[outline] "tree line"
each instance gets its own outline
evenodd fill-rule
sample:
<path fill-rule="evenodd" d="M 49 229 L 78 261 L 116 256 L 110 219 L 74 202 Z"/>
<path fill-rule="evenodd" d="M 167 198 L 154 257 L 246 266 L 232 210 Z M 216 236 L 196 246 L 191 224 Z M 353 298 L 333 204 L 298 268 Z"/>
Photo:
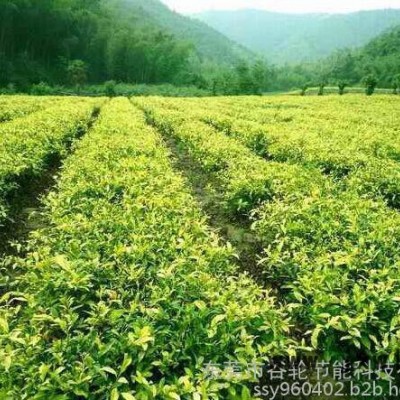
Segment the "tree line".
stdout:
<path fill-rule="evenodd" d="M 90 82 L 103 82 L 110 79 L 131 83 L 158 83 L 165 82 L 177 83 L 185 77 L 192 44 L 177 40 L 172 35 L 163 32 L 132 13 L 124 14 L 121 1 L 83 0 L 13 0 L 0 2 L 0 86 L 12 83 L 21 88 L 44 81 L 50 84 L 70 84 L 70 78 L 78 73 Z"/>
<path fill-rule="evenodd" d="M 277 69 L 277 78 L 274 82 L 277 90 L 284 90 L 290 87 L 300 87 L 303 91 L 309 87 L 318 87 L 321 95 L 326 85 L 334 85 L 338 87 L 339 94 L 343 94 L 346 87 L 364 85 L 367 94 L 372 94 L 377 86 L 384 88 L 392 89 L 394 94 L 398 94 L 400 87 L 400 38 L 400 26 L 390 30 L 374 39 L 364 47 L 355 50 L 345 49 L 337 51 L 327 58 L 313 63 L 281 67 Z"/>
<path fill-rule="evenodd" d="M 106 83 L 110 92 L 115 81 L 131 84 L 159 84 L 168 83 L 179 86 L 194 86 L 215 95 L 258 94 L 268 91 L 286 91 L 301 87 L 303 94 L 309 86 L 319 86 L 319 94 L 323 94 L 325 85 L 337 85 L 341 95 L 347 86 L 364 83 L 368 94 L 372 94 L 376 86 L 391 87 L 396 94 L 400 86 L 400 55 L 398 51 L 400 44 L 400 28 L 379 37 L 361 50 L 343 50 L 322 61 L 309 64 L 274 66 L 272 60 L 268 63 L 263 59 L 239 60 L 232 65 L 218 63 L 211 59 L 199 59 L 193 44 L 189 41 L 178 38 L 158 26 L 148 15 L 140 13 L 140 8 L 130 9 L 128 0 L 0 0 L 0 87 L 11 85 L 22 91 L 27 91 L 34 85 L 64 85 L 80 87 L 87 83 Z"/>

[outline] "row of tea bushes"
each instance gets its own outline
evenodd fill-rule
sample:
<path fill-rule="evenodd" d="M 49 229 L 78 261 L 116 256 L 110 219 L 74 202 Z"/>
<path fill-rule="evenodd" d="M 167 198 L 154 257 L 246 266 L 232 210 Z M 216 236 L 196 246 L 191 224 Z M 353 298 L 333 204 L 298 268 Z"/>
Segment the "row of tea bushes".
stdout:
<path fill-rule="evenodd" d="M 102 103 L 102 100 L 76 99 L 67 99 L 47 109 L 4 123 L 0 124 L 0 225 L 4 220 L 7 214 L 6 199 L 10 192 L 17 189 L 22 178 L 41 175 L 47 163 L 52 156 L 62 154 L 66 149 L 66 145 L 72 141 L 76 136 L 85 131 L 97 106 Z"/>
<path fill-rule="evenodd" d="M 259 262 L 268 284 L 280 288 L 281 297 L 292 312 L 293 320 L 303 334 L 307 334 L 316 350 L 325 354 L 326 358 L 358 358 L 362 355 L 375 359 L 396 359 L 399 354 L 400 327 L 398 321 L 398 306 L 400 287 L 397 277 L 399 261 L 399 214 L 389 209 L 384 201 L 366 194 L 368 183 L 367 175 L 348 177 L 347 187 L 323 177 L 318 169 L 285 163 L 269 162 L 258 157 L 239 140 L 212 129 L 197 119 L 202 110 L 177 107 L 177 103 L 159 99 L 145 99 L 139 103 L 147 113 L 149 121 L 157 126 L 165 135 L 174 137 L 209 177 L 217 177 L 226 198 L 231 199 L 231 187 L 239 188 L 233 198 L 243 200 L 254 221 L 253 230 L 263 249 Z M 385 179 L 384 173 L 380 175 L 371 168 L 371 182 Z M 394 189 L 388 184 L 386 188 L 388 195 Z M 392 177 L 396 176 L 396 167 L 394 163 Z"/>
<path fill-rule="evenodd" d="M 186 113 L 190 113 L 193 119 L 204 121 L 218 130 L 234 138 L 260 156 L 274 161 L 298 164 L 320 169 L 324 172 L 343 179 L 344 189 L 357 191 L 363 196 L 385 199 L 391 207 L 398 208 L 400 194 L 398 180 L 400 169 L 398 163 L 400 153 L 397 139 L 398 123 L 391 113 L 386 112 L 383 100 L 369 106 L 371 113 L 379 115 L 372 121 L 366 121 L 360 109 L 356 110 L 362 115 L 357 115 L 354 109 L 341 109 L 341 104 L 325 104 L 324 108 L 318 112 L 313 111 L 310 116 L 302 109 L 284 109 L 283 115 L 270 115 L 267 119 L 257 106 L 249 110 L 230 108 L 224 99 L 206 102 L 202 99 L 192 100 L 193 104 L 179 100 L 165 100 L 163 106 Z M 294 123 L 282 123 L 288 112 L 298 114 Z M 338 114 L 343 116 L 342 126 L 333 125 L 330 120 Z M 260 102 L 255 100 L 246 101 L 255 105 Z M 276 108 L 267 109 L 268 113 L 280 109 Z M 333 110 L 334 105 L 339 106 L 339 110 Z M 320 113 L 329 114 L 330 118 Z"/>
<path fill-rule="evenodd" d="M 51 106 L 57 103 L 62 101 L 62 98 L 54 97 L 43 97 L 21 96 L 0 96 L 0 122 L 9 121 L 16 118 L 24 116 Z"/>
<path fill-rule="evenodd" d="M 196 120 L 190 112 L 185 113 L 163 106 L 164 99 L 141 99 L 134 102 L 146 111 L 148 120 L 167 135 L 173 136 L 176 140 L 203 169 L 219 182 L 227 211 L 238 214 L 247 214 L 259 204 L 264 201 L 279 198 L 303 196 L 316 190 L 328 190 L 330 183 L 322 174 L 304 167 L 295 165 L 288 165 L 276 162 L 268 162 L 254 154 L 247 148 L 236 140 L 216 131 L 211 127 L 200 121 Z"/>
<path fill-rule="evenodd" d="M 208 363 L 221 366 L 230 362 L 248 372 L 253 362 L 261 362 L 276 356 L 295 356 L 296 343 L 289 339 L 290 321 L 269 294 L 235 269 L 232 247 L 221 244 L 218 238 L 207 226 L 182 177 L 173 171 L 168 152 L 157 132 L 146 125 L 143 114 L 125 99 L 117 98 L 104 107 L 97 123 L 80 142 L 65 164 L 57 190 L 47 200 L 49 228 L 34 233 L 27 260 L 16 262 L 20 272 L 12 290 L 0 298 L 0 394 L 34 399 L 85 398 L 138 399 L 250 399 L 248 384 L 255 378 L 247 372 L 233 380 L 226 372 L 207 379 L 205 368 Z"/>

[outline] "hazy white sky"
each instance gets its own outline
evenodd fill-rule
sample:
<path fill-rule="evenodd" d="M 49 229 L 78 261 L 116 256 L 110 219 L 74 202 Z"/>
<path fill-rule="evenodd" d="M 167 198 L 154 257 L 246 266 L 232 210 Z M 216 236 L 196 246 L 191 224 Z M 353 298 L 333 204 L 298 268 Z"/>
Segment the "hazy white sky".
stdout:
<path fill-rule="evenodd" d="M 271 11 L 299 13 L 306 12 L 326 12 L 333 13 L 337 12 L 341 13 L 362 10 L 389 8 L 400 8 L 400 0 L 161 0 L 171 8 L 179 12 L 186 13 L 192 13 L 207 10 L 223 9 L 228 10 L 244 8 L 250 8 L 265 9 Z"/>

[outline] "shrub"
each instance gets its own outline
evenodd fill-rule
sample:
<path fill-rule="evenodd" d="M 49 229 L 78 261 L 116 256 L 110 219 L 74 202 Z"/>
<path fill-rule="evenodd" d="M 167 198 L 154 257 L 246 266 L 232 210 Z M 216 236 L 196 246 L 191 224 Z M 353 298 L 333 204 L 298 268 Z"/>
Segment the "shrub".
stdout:
<path fill-rule="evenodd" d="M 306 84 L 302 86 L 300 94 L 301 96 L 305 96 L 306 93 L 309 87 L 308 84 Z"/>
<path fill-rule="evenodd" d="M 114 80 L 110 80 L 110 81 L 105 82 L 104 87 L 106 96 L 110 97 L 114 97 L 117 95 L 116 90 L 116 83 Z"/>
<path fill-rule="evenodd" d="M 363 84 L 365 85 L 366 89 L 366 93 L 368 96 L 372 95 L 375 91 L 378 81 L 375 75 L 371 74 L 368 75 L 363 78 Z"/>
<path fill-rule="evenodd" d="M 41 83 L 32 85 L 30 92 L 32 95 L 43 96 L 53 94 L 53 90 L 51 86 L 50 86 L 45 82 L 39 82 Z"/>
<path fill-rule="evenodd" d="M 341 81 L 338 84 L 339 91 L 339 95 L 343 95 L 346 87 L 348 86 L 347 82 Z"/>

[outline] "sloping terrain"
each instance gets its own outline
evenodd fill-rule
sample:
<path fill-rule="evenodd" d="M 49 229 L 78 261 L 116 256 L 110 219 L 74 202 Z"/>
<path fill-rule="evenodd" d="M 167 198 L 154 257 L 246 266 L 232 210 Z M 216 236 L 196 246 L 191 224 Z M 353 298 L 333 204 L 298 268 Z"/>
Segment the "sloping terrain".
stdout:
<path fill-rule="evenodd" d="M 387 10 L 365 11 L 355 13 L 334 15 L 326 14 L 289 14 L 273 13 L 260 10 L 212 11 L 194 15 L 195 17 L 221 32 L 231 39 L 267 57 L 271 62 L 279 64 L 309 61 L 313 61 L 327 56 L 335 50 L 348 47 L 353 48 L 362 46 L 372 39 L 386 30 L 400 23 L 400 10 Z"/>
<path fill-rule="evenodd" d="M 195 47 L 200 58 L 213 61 L 229 64 L 237 62 L 241 58 L 248 58 L 253 56 L 252 53 L 243 46 L 239 45 L 208 25 L 196 19 L 188 17 L 172 11 L 166 6 L 158 0 L 125 0 L 125 4 L 136 9 L 137 14 L 142 14 L 145 19 L 152 22 L 159 27 L 166 29 L 171 32 L 178 38 L 191 42 Z"/>

